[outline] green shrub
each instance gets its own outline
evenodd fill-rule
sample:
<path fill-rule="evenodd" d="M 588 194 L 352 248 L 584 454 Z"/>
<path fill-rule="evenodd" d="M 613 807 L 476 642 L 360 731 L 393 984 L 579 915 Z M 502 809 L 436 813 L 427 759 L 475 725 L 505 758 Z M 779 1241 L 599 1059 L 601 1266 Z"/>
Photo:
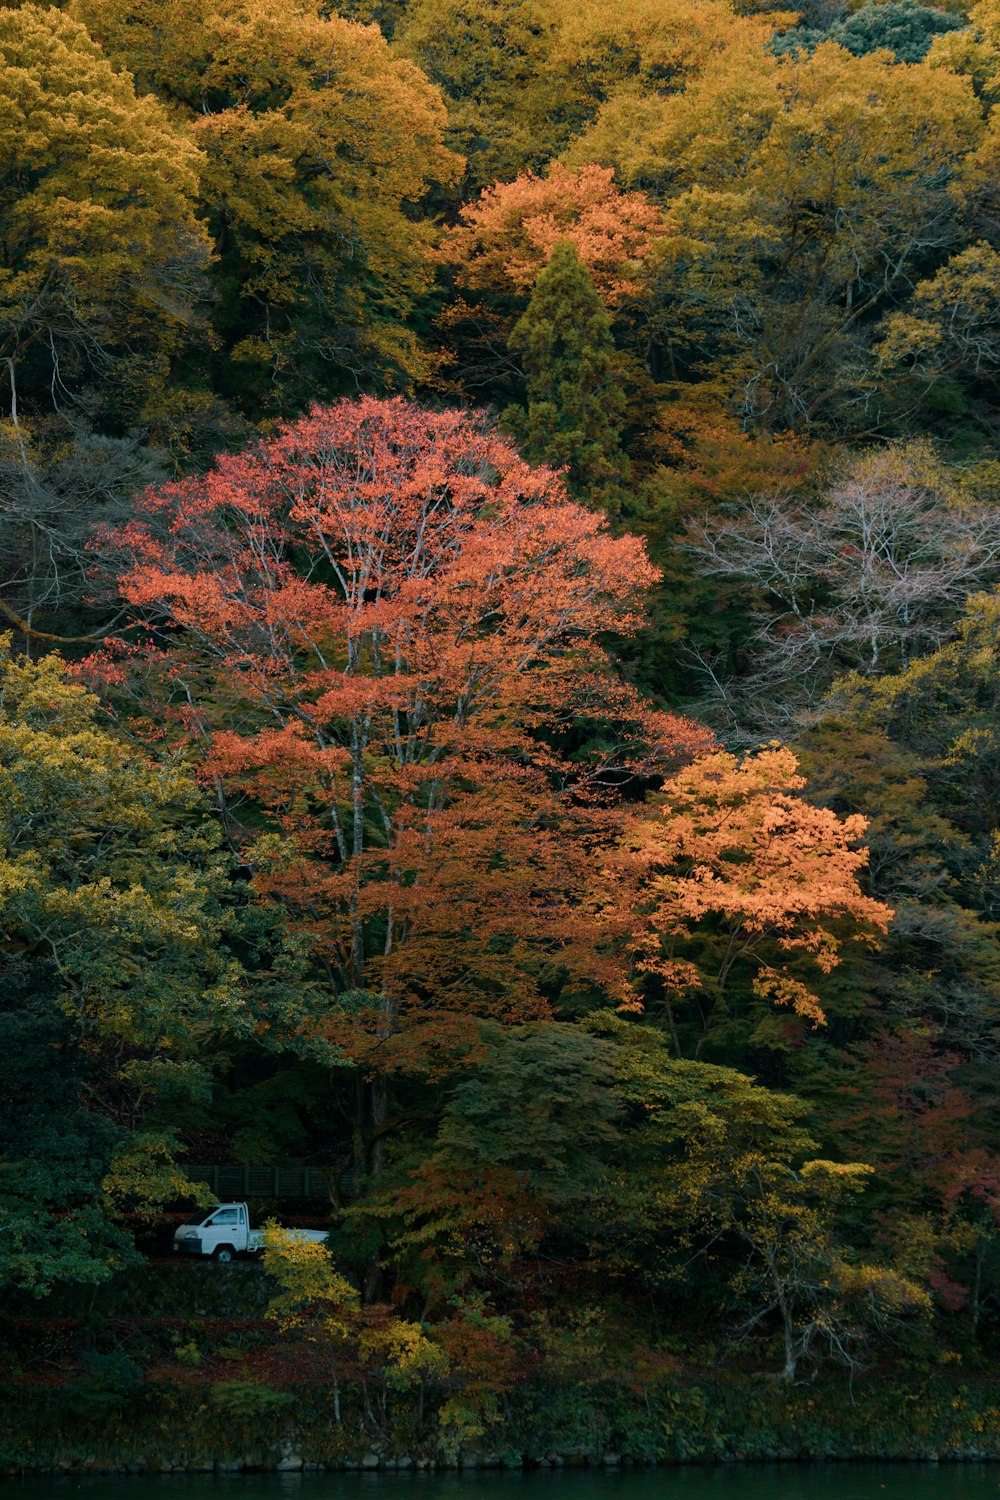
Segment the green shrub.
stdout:
<path fill-rule="evenodd" d="M 294 1398 L 290 1393 L 276 1390 L 268 1386 L 250 1381 L 235 1380 L 216 1384 L 211 1391 L 211 1402 L 220 1413 L 233 1422 L 252 1422 L 280 1417 L 292 1406 Z"/>

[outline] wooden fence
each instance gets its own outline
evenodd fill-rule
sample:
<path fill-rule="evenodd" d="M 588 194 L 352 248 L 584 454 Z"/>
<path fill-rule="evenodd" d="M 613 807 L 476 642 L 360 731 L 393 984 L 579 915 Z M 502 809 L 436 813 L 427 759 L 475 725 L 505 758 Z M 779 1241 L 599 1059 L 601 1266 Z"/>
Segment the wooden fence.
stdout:
<path fill-rule="evenodd" d="M 249 1200 L 254 1198 L 277 1199 L 330 1199 L 328 1175 L 321 1169 L 313 1167 L 257 1165 L 185 1165 L 183 1169 L 190 1181 L 207 1183 L 220 1202 Z"/>

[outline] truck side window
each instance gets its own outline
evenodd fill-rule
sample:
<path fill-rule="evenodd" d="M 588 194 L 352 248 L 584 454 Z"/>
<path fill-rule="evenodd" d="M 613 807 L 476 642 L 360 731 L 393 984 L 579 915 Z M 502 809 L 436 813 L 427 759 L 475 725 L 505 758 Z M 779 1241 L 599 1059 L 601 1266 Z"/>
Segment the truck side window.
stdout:
<path fill-rule="evenodd" d="M 224 1209 L 215 1214 L 210 1222 L 211 1225 L 236 1224 L 238 1220 L 238 1211 L 235 1209 Z"/>

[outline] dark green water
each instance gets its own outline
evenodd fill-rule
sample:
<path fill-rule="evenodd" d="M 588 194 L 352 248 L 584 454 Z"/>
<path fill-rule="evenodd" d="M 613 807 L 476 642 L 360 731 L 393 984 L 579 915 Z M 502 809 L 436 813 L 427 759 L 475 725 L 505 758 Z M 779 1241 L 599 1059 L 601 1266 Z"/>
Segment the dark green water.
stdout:
<path fill-rule="evenodd" d="M 57 1500 L 83 1496 L 88 1500 L 252 1500 L 988 1500 L 1000 1500 L 1000 1465 L 831 1464 L 670 1468 L 615 1472 L 368 1475 L 346 1474 L 92 1477 L 38 1478 L 0 1483 L 0 1500 Z"/>

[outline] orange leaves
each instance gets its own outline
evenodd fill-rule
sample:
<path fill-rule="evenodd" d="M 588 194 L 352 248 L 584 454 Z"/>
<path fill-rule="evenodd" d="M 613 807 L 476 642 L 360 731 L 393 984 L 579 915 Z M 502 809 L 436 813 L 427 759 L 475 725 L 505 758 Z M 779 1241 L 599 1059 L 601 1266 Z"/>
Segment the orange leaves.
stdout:
<path fill-rule="evenodd" d="M 302 724 L 292 722 L 276 730 L 264 730 L 251 737 L 244 737 L 227 730 L 218 730 L 214 736 L 206 768 L 210 774 L 226 777 L 243 776 L 254 771 L 277 770 L 283 780 L 290 776 L 296 766 L 303 776 L 334 773 L 344 765 L 346 752 L 338 747 L 323 747 L 310 740 Z"/>
<path fill-rule="evenodd" d="M 641 279 L 641 264 L 654 242 L 670 232 L 661 210 L 639 192 L 625 192 L 616 187 L 613 169 L 591 164 L 572 171 L 555 161 L 544 178 L 527 172 L 509 183 L 500 183 L 486 190 L 477 202 L 463 209 L 460 222 L 445 238 L 439 257 L 456 268 L 457 282 L 468 290 L 524 294 L 530 290 L 557 243 L 566 238 L 572 243 L 605 303 L 612 306 L 637 292 Z"/>
<path fill-rule="evenodd" d="M 753 983 L 753 992 L 758 998 L 769 1001 L 774 1005 L 790 1009 L 797 1015 L 817 1026 L 825 1024 L 825 1016 L 818 998 L 800 981 L 787 974 L 763 965 Z"/>
<path fill-rule="evenodd" d="M 548 470 L 530 470 L 507 445 L 460 413 L 429 414 L 402 401 L 363 400 L 320 411 L 284 429 L 255 455 L 222 458 L 208 480 L 167 491 L 168 536 L 156 519 L 163 500 L 146 505 L 147 524 L 126 539 L 139 564 L 128 572 L 129 601 L 147 607 L 159 600 L 214 639 L 240 624 L 239 610 L 250 610 L 255 629 L 277 630 L 298 647 L 312 647 L 324 672 L 332 667 L 320 638 L 324 631 L 339 639 L 343 657 L 335 663 L 340 674 L 395 678 L 433 663 L 469 686 L 469 675 L 501 677 L 516 665 L 524 667 L 554 639 L 635 625 L 634 601 L 657 576 L 636 538 L 614 539 L 591 513 L 568 502 L 560 484 Z M 375 650 L 369 671 L 350 656 L 358 650 Z M 293 575 L 289 557 L 300 548 L 305 566 Z M 189 564 L 167 570 L 161 560 L 169 554 Z"/>
<path fill-rule="evenodd" d="M 639 907 L 634 940 L 640 971 L 657 977 L 668 991 L 723 993 L 735 965 L 750 970 L 752 993 L 819 1025 L 824 1019 L 819 999 L 786 964 L 796 959 L 825 974 L 838 964 L 840 943 L 850 934 L 868 938 L 887 929 L 892 912 L 862 892 L 857 880 L 867 863 L 867 850 L 858 845 L 867 825 L 861 816 L 841 818 L 828 809 L 813 806 L 798 795 L 806 786 L 791 750 L 774 746 L 742 760 L 722 751 L 703 757 L 668 780 L 650 815 L 636 825 L 626 840 L 624 860 Z"/>
<path fill-rule="evenodd" d="M 341 992 L 367 993 L 372 1004 L 330 1021 L 339 1038 L 349 1032 L 355 1057 L 386 1056 L 397 1033 L 425 1036 L 424 1054 L 440 1052 L 440 1018 L 469 1012 L 513 1019 L 547 1014 L 545 987 L 570 971 L 591 985 L 614 973 L 582 911 L 595 846 L 613 837 L 610 809 L 624 780 L 670 769 L 705 734 L 675 716 L 658 714 L 610 672 L 598 634 L 635 628 L 641 591 L 657 578 L 638 539 L 612 537 L 600 517 L 570 502 L 558 476 L 531 467 L 480 421 L 459 412 L 430 413 L 404 401 L 364 399 L 313 411 L 246 454 L 222 457 L 209 476 L 147 496 L 138 522 L 121 538 L 124 596 L 158 627 L 169 626 L 174 683 L 198 698 L 182 712 L 205 745 L 204 773 L 253 809 L 244 837 L 260 894 L 281 903 Z M 579 748 L 583 723 L 594 745 Z"/>

